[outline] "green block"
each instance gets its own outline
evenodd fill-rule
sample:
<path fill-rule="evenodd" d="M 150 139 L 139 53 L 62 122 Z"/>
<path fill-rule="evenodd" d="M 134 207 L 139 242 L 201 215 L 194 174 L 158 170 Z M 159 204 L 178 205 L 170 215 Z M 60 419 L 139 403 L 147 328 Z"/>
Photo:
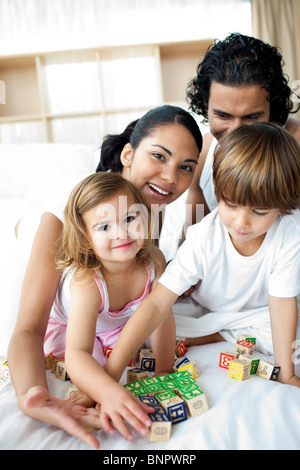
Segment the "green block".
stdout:
<path fill-rule="evenodd" d="M 256 374 L 258 366 L 258 365 L 260 361 L 259 359 L 253 359 L 251 362 L 251 366 L 250 373 L 251 375 Z"/>
<path fill-rule="evenodd" d="M 137 389 L 138 388 L 142 387 L 142 385 L 141 381 L 137 380 L 138 381 L 135 381 L 125 384 L 124 387 L 129 390 Z"/>
<path fill-rule="evenodd" d="M 156 378 L 161 382 L 167 382 L 171 381 L 175 379 L 174 374 L 165 374 L 167 375 L 163 375 Z"/>
<path fill-rule="evenodd" d="M 142 385 L 143 386 L 156 384 L 160 382 L 158 379 L 158 377 L 150 377 L 146 378 L 140 380 L 142 381 L 140 381 Z"/>
<path fill-rule="evenodd" d="M 147 394 L 146 390 L 142 387 L 138 387 L 140 388 L 132 389 L 130 390 L 130 394 L 131 392 L 134 396 L 138 396 L 147 395 Z"/>
<path fill-rule="evenodd" d="M 156 397 L 159 401 L 162 401 L 170 399 L 177 396 L 176 395 L 175 392 L 171 391 L 173 390 L 167 390 L 169 391 L 162 392 L 157 394 Z"/>

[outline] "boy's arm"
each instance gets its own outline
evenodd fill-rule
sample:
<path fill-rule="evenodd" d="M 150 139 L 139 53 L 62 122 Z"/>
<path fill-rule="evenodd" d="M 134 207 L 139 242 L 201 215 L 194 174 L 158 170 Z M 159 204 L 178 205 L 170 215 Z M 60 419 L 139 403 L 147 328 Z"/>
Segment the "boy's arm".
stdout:
<path fill-rule="evenodd" d="M 300 379 L 295 376 L 293 358 L 294 351 L 293 344 L 296 338 L 297 322 L 298 313 L 296 297 L 284 298 L 269 296 L 269 306 L 274 354 L 275 364 L 281 367 L 279 378 L 282 383 L 294 385 L 300 387 Z"/>
<path fill-rule="evenodd" d="M 171 309 L 151 335 L 151 345 L 155 358 L 155 371 L 156 375 L 160 375 L 174 372 L 172 368 L 173 367 L 175 355 L 176 331 L 176 326 L 172 310 Z M 151 285 L 151 292 L 157 284 L 159 279 L 165 270 L 166 264 L 164 256 L 159 249 L 155 248 L 155 252 L 153 253 L 153 257 L 156 268 L 156 276 Z"/>
<path fill-rule="evenodd" d="M 162 322 L 163 322 L 170 313 L 171 307 L 179 296 L 162 285 L 159 282 L 149 295 L 145 298 L 125 325 L 107 362 L 105 368 L 108 373 L 118 381 L 134 353 L 139 349 L 146 340 L 158 326 Z"/>

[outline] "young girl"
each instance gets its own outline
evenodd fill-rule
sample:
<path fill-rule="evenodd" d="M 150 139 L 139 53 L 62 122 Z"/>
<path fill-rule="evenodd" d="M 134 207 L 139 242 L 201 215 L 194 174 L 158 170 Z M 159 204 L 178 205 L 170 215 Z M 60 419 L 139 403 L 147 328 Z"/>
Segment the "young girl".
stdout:
<path fill-rule="evenodd" d="M 47 204 L 43 204 L 23 217 L 18 228 L 18 239 L 25 257 L 29 258 L 23 284 L 18 317 L 15 330 L 10 343 L 8 354 L 11 374 L 21 410 L 28 416 L 60 427 L 77 437 L 86 436 L 85 427 L 97 427 L 97 416 L 90 416 L 94 409 L 83 410 L 85 420 L 70 401 L 60 401 L 49 394 L 44 367 L 43 346 L 44 338 L 49 316 L 60 278 L 55 262 L 56 254 L 60 247 L 60 240 L 64 219 L 64 211 L 68 197 L 78 180 L 50 197 Z M 101 151 L 101 164 L 100 171 L 117 171 L 143 193 L 147 205 L 169 204 L 181 195 L 190 185 L 202 146 L 202 137 L 196 122 L 191 115 L 182 108 L 166 105 L 151 110 L 120 135 L 112 135 L 104 141 Z M 22 366 L 26 362 L 26 369 Z"/>
<path fill-rule="evenodd" d="M 297 296 L 300 291 L 300 214 L 299 210 L 300 180 L 300 149 L 294 138 L 284 129 L 269 123 L 258 123 L 248 126 L 243 126 L 223 138 L 215 154 L 213 173 L 218 207 L 200 222 L 188 229 L 186 240 L 180 248 L 175 258 L 168 266 L 157 286 L 136 312 L 141 322 L 155 313 L 158 317 L 169 310 L 178 297 L 192 285 L 197 285 L 193 293 L 194 300 L 209 312 L 199 318 L 175 317 L 177 332 L 186 330 L 198 337 L 193 344 L 201 344 L 211 341 L 228 339 L 233 341 L 241 326 L 252 336 L 254 326 L 258 345 L 265 352 L 274 352 L 275 362 L 281 367 L 280 378 L 282 382 L 300 387 L 300 380 L 294 374 L 293 351 L 297 325 Z M 130 335 L 129 322 L 126 333 Z M 118 346 L 122 346 L 121 337 Z"/>
<path fill-rule="evenodd" d="M 106 362 L 105 350 L 113 348 L 123 327 L 136 308 L 148 294 L 165 267 L 164 258 L 160 251 L 152 245 L 148 210 L 140 193 L 134 186 L 117 173 L 97 173 L 86 178 L 73 189 L 66 207 L 61 251 L 58 266 L 64 270 L 51 314 L 45 339 L 44 348 L 46 354 L 52 353 L 56 357 L 66 357 L 66 368 L 74 383 L 97 403 L 101 403 L 101 418 L 100 423 L 109 433 L 116 427 L 126 438 L 133 438 L 123 421 L 124 419 L 141 432 L 145 432 L 145 421 L 138 404 L 103 368 Z M 155 373 L 171 373 L 175 351 L 175 323 L 170 309 L 167 316 L 150 338 L 156 359 Z M 123 352 L 125 356 L 129 354 L 133 356 L 137 351 L 131 348 L 131 338 L 127 338 L 127 346 Z M 114 376 L 118 379 L 123 371 L 122 367 Z M 138 329 L 134 336 L 139 337 Z"/>

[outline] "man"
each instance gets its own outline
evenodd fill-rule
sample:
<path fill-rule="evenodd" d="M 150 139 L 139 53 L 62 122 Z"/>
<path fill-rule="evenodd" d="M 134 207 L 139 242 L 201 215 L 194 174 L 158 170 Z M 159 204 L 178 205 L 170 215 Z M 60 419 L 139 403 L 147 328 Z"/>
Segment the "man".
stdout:
<path fill-rule="evenodd" d="M 276 48 L 257 39 L 235 33 L 218 42 L 207 51 L 203 61 L 197 66 L 197 76 L 188 84 L 187 97 L 192 111 L 202 116 L 204 122 L 208 122 L 210 126 L 210 132 L 204 135 L 203 147 L 195 174 L 188 195 L 187 203 L 192 205 L 192 221 L 187 221 L 188 225 L 196 222 L 196 208 L 198 204 L 204 204 L 204 211 L 205 215 L 216 207 L 217 203 L 215 198 L 212 177 L 212 165 L 214 148 L 223 134 L 231 131 L 243 124 L 250 124 L 257 121 L 271 121 L 280 124 L 293 135 L 300 145 L 300 120 L 288 117 L 290 113 L 298 110 L 300 106 L 294 111 L 293 93 L 287 84 L 282 68 L 282 57 Z"/>

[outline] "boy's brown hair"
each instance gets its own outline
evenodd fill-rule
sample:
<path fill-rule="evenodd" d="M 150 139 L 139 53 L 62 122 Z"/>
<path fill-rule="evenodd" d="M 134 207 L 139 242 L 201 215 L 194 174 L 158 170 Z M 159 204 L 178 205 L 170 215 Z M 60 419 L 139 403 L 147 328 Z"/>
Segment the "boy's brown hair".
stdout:
<path fill-rule="evenodd" d="M 135 202 L 142 210 L 142 219 L 148 229 L 148 233 L 145 234 L 145 238 L 143 246 L 137 255 L 137 259 L 140 264 L 147 264 L 150 259 L 150 251 L 152 243 L 151 236 L 151 227 L 149 211 L 139 190 L 128 181 L 123 178 L 120 174 L 111 172 L 99 172 L 85 178 L 74 188 L 69 197 L 65 210 L 61 249 L 57 259 L 57 266 L 60 270 L 69 267 L 79 267 L 85 270 L 101 270 L 102 264 L 90 245 L 84 221 L 82 216 L 85 212 L 99 204 L 117 195 L 132 195 Z"/>
<path fill-rule="evenodd" d="M 292 135 L 279 125 L 259 122 L 248 125 L 244 125 L 221 138 L 214 155 L 213 174 L 216 196 L 218 201 L 226 197 L 238 205 L 269 209 L 277 208 L 284 214 L 290 214 L 292 210 L 299 209 L 300 195 L 300 147 Z"/>

